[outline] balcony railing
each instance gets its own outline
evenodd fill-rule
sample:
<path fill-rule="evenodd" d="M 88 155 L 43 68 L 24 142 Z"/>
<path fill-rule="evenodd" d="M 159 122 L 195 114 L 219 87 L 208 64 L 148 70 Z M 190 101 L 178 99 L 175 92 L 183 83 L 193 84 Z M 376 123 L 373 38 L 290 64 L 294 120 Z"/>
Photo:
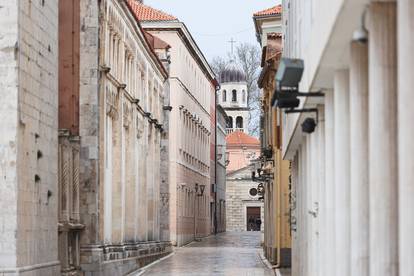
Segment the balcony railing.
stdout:
<path fill-rule="evenodd" d="M 238 131 L 244 132 L 244 128 L 227 128 L 226 131 L 227 134 L 229 134 L 233 132 Z"/>

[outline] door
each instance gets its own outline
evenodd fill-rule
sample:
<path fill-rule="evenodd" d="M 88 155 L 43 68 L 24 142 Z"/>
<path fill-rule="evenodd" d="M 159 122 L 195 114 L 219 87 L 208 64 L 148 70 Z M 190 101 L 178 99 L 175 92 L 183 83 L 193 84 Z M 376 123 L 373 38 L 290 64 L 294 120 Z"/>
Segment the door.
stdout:
<path fill-rule="evenodd" d="M 246 216 L 247 220 L 247 231 L 260 231 L 261 227 L 261 207 L 247 207 L 246 212 L 247 212 Z"/>

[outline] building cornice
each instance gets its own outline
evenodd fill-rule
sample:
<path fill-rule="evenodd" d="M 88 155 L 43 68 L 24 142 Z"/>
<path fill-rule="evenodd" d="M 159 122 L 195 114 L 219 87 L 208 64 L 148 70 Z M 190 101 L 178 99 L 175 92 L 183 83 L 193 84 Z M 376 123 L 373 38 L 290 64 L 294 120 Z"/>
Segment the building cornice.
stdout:
<path fill-rule="evenodd" d="M 183 22 L 175 21 L 142 21 L 141 24 L 144 29 L 148 31 L 173 31 L 177 32 L 184 43 L 190 52 L 201 68 L 204 73 L 213 85 L 217 85 L 216 77 L 205 57 L 186 26 Z"/>

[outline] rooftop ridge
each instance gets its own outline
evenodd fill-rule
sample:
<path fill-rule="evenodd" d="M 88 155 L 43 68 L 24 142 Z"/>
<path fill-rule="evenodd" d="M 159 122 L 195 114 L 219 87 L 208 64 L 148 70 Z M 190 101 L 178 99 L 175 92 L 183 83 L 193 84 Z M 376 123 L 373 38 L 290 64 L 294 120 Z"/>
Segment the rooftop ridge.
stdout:
<path fill-rule="evenodd" d="M 281 6 L 280 4 L 273 7 L 260 11 L 257 12 L 253 14 L 254 17 L 263 16 L 273 15 L 277 15 L 282 13 L 282 4 Z"/>
<path fill-rule="evenodd" d="M 179 19 L 178 18 L 174 16 L 162 11 L 141 3 L 134 0 L 128 0 L 128 3 L 136 16 L 140 21 L 176 21 Z"/>

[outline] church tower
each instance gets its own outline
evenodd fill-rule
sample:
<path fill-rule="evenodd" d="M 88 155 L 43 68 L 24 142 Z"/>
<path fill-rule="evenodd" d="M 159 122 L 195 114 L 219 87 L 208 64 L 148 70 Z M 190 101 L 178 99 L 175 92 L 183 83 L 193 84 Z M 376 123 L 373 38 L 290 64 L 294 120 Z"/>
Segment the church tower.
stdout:
<path fill-rule="evenodd" d="M 218 93 L 218 102 L 223 108 L 228 116 L 226 133 L 229 134 L 235 131 L 240 131 L 248 134 L 249 116 L 249 110 L 247 96 L 247 84 L 245 75 L 238 67 L 233 59 L 229 64 L 226 69 L 222 71 L 219 77 L 220 79 L 221 89 Z"/>

